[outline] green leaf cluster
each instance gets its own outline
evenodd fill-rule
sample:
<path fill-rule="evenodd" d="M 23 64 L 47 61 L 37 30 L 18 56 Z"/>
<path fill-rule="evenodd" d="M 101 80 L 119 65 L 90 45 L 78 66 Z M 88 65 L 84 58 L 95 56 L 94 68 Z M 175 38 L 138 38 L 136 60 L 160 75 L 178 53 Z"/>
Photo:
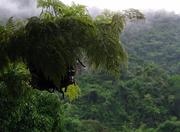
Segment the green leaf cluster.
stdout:
<path fill-rule="evenodd" d="M 0 42 L 0 66 L 2 70 L 8 62 L 13 62 L 22 61 L 29 66 L 29 65 L 33 65 L 37 70 L 42 72 L 46 78 L 48 78 L 53 81 L 57 85 L 59 85 L 61 78 L 66 74 L 67 66 L 71 65 L 75 66 L 77 59 L 85 58 L 87 65 L 91 66 L 97 69 L 103 69 L 112 74 L 118 75 L 120 70 L 119 65 L 127 65 L 127 55 L 120 40 L 119 35 L 122 31 L 124 27 L 126 18 L 127 15 L 122 13 L 110 13 L 109 17 L 106 12 L 100 16 L 98 16 L 95 19 L 91 17 L 85 7 L 85 6 L 73 4 L 70 6 L 66 5 L 61 2 L 57 0 L 38 0 L 38 7 L 42 9 L 42 13 L 37 17 L 32 17 L 28 19 L 20 24 L 15 21 L 11 17 L 5 26 L 0 26 L 1 37 Z M 140 13 L 137 11 L 135 15 Z"/>

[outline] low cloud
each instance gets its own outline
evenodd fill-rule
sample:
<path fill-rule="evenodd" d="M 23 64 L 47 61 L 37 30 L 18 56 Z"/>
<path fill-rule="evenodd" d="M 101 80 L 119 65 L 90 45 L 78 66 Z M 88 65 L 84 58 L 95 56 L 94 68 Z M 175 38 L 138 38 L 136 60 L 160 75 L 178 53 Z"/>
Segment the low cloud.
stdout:
<path fill-rule="evenodd" d="M 0 20 L 4 20 L 10 18 L 8 17 L 23 18 L 27 18 L 33 16 L 38 15 L 40 11 L 41 10 L 37 9 L 37 5 L 36 0 L 0 0 Z"/>

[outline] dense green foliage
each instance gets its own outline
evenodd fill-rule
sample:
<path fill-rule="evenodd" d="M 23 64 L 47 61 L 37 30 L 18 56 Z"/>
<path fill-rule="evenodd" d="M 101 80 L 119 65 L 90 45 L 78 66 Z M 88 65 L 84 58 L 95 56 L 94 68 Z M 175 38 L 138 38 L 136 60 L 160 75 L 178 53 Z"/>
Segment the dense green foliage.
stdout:
<path fill-rule="evenodd" d="M 124 33 L 121 37 L 126 48 L 129 54 L 129 67 L 127 71 L 123 64 L 127 61 L 127 56 L 119 39 L 119 35 L 123 30 L 127 19 L 142 18 L 142 14 L 135 10 L 131 10 L 118 14 L 107 11 L 94 19 L 89 15 L 84 6 L 78 5 L 67 6 L 57 0 L 39 0 L 39 6 L 44 9 L 39 17 L 33 17 L 23 22 L 14 22 L 11 17 L 6 25 L 0 25 L 0 127 L 0 131 L 10 132 L 15 131 L 22 132 L 26 131 L 65 132 L 162 132 L 180 132 L 180 88 L 179 41 L 179 21 L 180 17 L 173 14 L 160 13 L 152 14 L 147 14 L 146 21 L 132 24 L 128 23 Z M 27 64 L 32 63 L 48 78 L 58 85 L 60 79 L 65 73 L 65 65 L 75 65 L 77 57 L 81 59 L 88 65 L 88 68 L 77 76 L 78 84 L 81 89 L 81 95 L 78 100 L 72 100 L 78 96 L 71 85 L 68 90 L 75 94 L 69 95 L 67 90 L 66 96 L 70 98 L 70 101 L 66 99 L 62 101 L 58 92 L 52 93 L 45 91 L 40 91 L 30 85 L 31 75 Z M 103 69 L 117 75 L 116 78 L 103 71 L 93 71 L 90 66 L 99 69 Z M 121 74 L 119 75 L 119 69 L 121 69 Z"/>
<path fill-rule="evenodd" d="M 129 66 L 128 71 L 122 71 L 121 78 L 115 81 L 114 77 L 108 75 L 102 72 L 92 72 L 88 71 L 78 76 L 79 82 L 82 92 L 82 96 L 73 104 L 69 104 L 66 111 L 68 111 L 68 116 L 74 121 L 76 121 L 66 125 L 75 125 L 74 129 L 68 128 L 67 126 L 68 131 L 74 130 L 75 131 L 80 131 L 83 121 L 92 121 L 99 126 L 100 131 L 119 132 L 119 131 L 126 132 L 176 132 L 180 131 L 180 126 L 179 122 L 180 118 L 180 90 L 180 78 L 178 61 L 179 63 L 179 50 L 180 46 L 179 44 L 180 40 L 177 36 L 176 40 L 174 35 L 178 36 L 179 24 L 177 21 L 180 17 L 170 13 L 155 12 L 157 13 L 148 13 L 145 22 L 127 24 L 125 31 L 121 37 L 125 46 L 128 50 L 129 62 Z M 94 132 L 99 131 L 97 128 L 95 131 L 93 126 L 89 131 Z M 156 39 L 156 43 L 150 41 L 150 31 L 151 33 L 151 39 Z M 167 30 L 161 30 L 163 29 L 167 28 Z M 172 25 L 169 27 L 166 25 Z M 159 45 L 159 48 L 155 47 Z"/>
<path fill-rule="evenodd" d="M 133 23 L 129 23 L 126 28 L 125 31 L 122 36 L 122 40 L 129 54 L 129 58 L 131 59 L 131 62 L 133 62 L 134 58 L 138 58 L 139 61 L 134 62 L 140 64 L 146 62 L 153 62 L 160 65 L 166 70 L 170 73 L 175 74 L 180 74 L 180 60 L 179 62 L 180 54 L 180 48 L 179 44 L 180 38 L 179 39 L 180 33 L 180 21 L 179 23 L 180 18 L 179 16 L 174 14 L 175 13 L 169 13 L 162 11 L 158 11 L 160 12 L 151 13 L 147 13 L 145 22 Z M 129 65 L 130 67 L 134 67 L 134 65 Z"/>
<path fill-rule="evenodd" d="M 1 80 L 0 81 L 0 108 L 1 106 L 0 113 L 0 131 L 7 132 L 15 131 L 20 132 L 30 132 L 35 131 L 33 132 L 43 131 L 47 132 L 52 131 L 61 131 L 63 128 L 63 118 L 61 104 L 58 94 L 50 94 L 49 92 L 45 91 L 33 90 L 31 86 L 28 83 L 28 82 L 30 78 L 30 74 L 29 72 L 23 64 L 14 65 L 16 64 L 12 65 L 11 65 L 7 68 L 6 69 L 4 73 L 0 75 Z"/>
<path fill-rule="evenodd" d="M 11 17 L 5 26 L 1 26 L 1 33 L 0 50 L 2 54 L 1 57 L 1 63 L 0 67 L 5 67 L 8 61 L 15 62 L 13 61 L 22 60 L 26 63 L 32 65 L 44 74 L 46 78 L 48 78 L 53 81 L 57 85 L 59 85 L 60 80 L 66 72 L 67 66 L 76 64 L 76 60 L 86 56 L 86 60 L 90 66 L 91 65 L 96 68 L 101 68 L 105 69 L 111 73 L 118 74 L 119 70 L 119 65 L 126 62 L 127 58 L 126 54 L 123 48 L 120 43 L 119 38 L 119 33 L 121 33 L 124 26 L 124 16 L 121 14 L 115 14 L 111 16 L 111 18 L 102 15 L 97 18 L 105 18 L 103 19 L 94 19 L 89 15 L 84 6 L 78 5 L 67 6 L 60 2 L 56 0 L 39 0 L 39 4 L 38 6 L 43 8 L 40 17 L 35 17 L 29 18 L 26 23 L 19 27 L 14 23 Z"/>
<path fill-rule="evenodd" d="M 130 18 L 130 19 L 143 18 L 143 15 L 136 10 L 129 10 L 124 13 L 116 13 L 102 14 L 95 19 L 91 17 L 85 7 L 80 5 L 76 5 L 68 6 L 57 0 L 38 0 L 38 5 L 42 10 L 41 16 L 32 17 L 23 21 L 14 21 L 12 17 L 9 19 L 5 25 L 0 25 L 0 98 L 1 100 L 0 105 L 2 108 L 0 112 L 0 116 L 1 126 L 0 131 L 63 131 L 62 121 L 63 123 L 63 115 L 61 111 L 62 104 L 59 97 L 59 93 L 53 94 L 46 92 L 41 92 L 37 90 L 32 90 L 39 87 L 31 86 L 31 78 L 37 75 L 32 72 L 34 70 L 42 74 L 36 79 L 44 78 L 53 82 L 56 87 L 60 87 L 62 78 L 65 76 L 68 66 L 76 66 L 77 60 L 83 58 L 87 65 L 97 69 L 103 69 L 113 74 L 118 76 L 119 70 L 119 66 L 122 64 L 126 64 L 127 60 L 127 55 L 119 40 L 119 35 L 123 30 L 125 23 L 125 19 Z M 75 87 L 69 86 L 66 96 L 71 100 L 78 97 L 76 93 L 75 93 L 73 88 L 79 88 Z M 89 124 L 95 127 L 97 123 L 93 123 L 93 121 L 84 121 L 83 124 L 88 126 Z M 69 95 L 68 91 L 74 92 L 73 97 Z M 82 127 L 83 131 L 87 127 Z"/>

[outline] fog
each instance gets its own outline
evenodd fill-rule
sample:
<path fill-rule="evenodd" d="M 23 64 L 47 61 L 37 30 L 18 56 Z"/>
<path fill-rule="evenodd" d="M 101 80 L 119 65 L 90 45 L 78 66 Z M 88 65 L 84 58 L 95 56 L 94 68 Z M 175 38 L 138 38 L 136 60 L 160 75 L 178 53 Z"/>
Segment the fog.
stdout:
<path fill-rule="evenodd" d="M 36 0 L 0 0 L 0 17 L 3 21 L 4 20 L 12 16 L 18 18 L 24 18 L 32 16 L 39 14 L 40 10 L 36 8 L 37 4 L 36 5 Z"/>
<path fill-rule="evenodd" d="M 104 0 L 106 1 L 99 0 L 93 1 L 95 0 L 90 1 L 84 0 L 73 0 L 75 3 L 84 4 L 88 7 L 87 8 L 92 16 L 96 16 L 98 14 L 103 10 L 100 9 L 104 8 L 111 9 L 111 10 L 115 9 L 132 8 L 143 10 L 143 11 L 148 10 L 151 8 L 154 8 L 150 11 L 154 11 L 156 6 L 158 10 L 163 8 L 164 11 L 169 11 L 177 13 L 179 10 L 176 9 L 176 7 L 178 2 L 179 1 L 175 0 L 170 1 L 168 0 L 162 4 L 161 0 L 154 1 L 146 1 L 149 2 L 148 6 L 147 8 L 147 4 L 143 4 L 144 2 L 140 0 L 136 0 L 136 4 L 130 3 L 129 0 L 124 2 L 120 4 L 121 0 L 117 1 L 118 0 L 109 1 L 111 0 Z M 36 0 L 0 0 L 0 20 L 3 21 L 7 20 L 9 17 L 22 18 L 26 18 L 37 15 L 40 13 L 40 9 L 37 9 L 37 5 Z M 63 2 L 67 4 L 73 3 L 72 2 L 72 0 L 60 0 Z M 143 8 L 141 8 L 141 4 Z M 155 5 L 153 6 L 150 5 Z"/>

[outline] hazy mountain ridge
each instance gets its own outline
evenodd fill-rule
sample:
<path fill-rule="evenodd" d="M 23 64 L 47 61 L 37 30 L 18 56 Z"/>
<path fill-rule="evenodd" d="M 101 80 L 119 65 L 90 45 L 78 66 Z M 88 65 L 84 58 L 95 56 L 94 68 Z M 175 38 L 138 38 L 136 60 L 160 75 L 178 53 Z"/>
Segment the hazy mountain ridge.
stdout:
<path fill-rule="evenodd" d="M 179 94 L 180 67 L 179 57 L 180 53 L 180 16 L 172 13 L 165 12 L 159 11 L 161 12 L 150 12 L 146 14 L 146 20 L 128 23 L 121 37 L 129 56 L 129 68 L 127 73 L 122 72 L 122 76 L 120 80 L 114 80 L 113 78 L 102 72 L 85 73 L 79 76 L 79 84 L 82 90 L 82 95 L 76 103 L 71 105 L 71 114 L 67 113 L 72 117 L 70 119 L 78 119 L 79 122 L 73 123 L 68 122 L 65 126 L 68 132 L 70 131 L 69 127 L 70 124 L 76 126 L 71 129 L 77 131 L 81 129 L 81 123 L 85 121 L 92 121 L 88 128 L 91 131 L 95 132 L 93 125 L 96 124 L 99 129 L 111 132 L 127 131 L 130 132 L 162 132 L 160 131 L 167 132 L 171 131 L 174 132 L 178 132 L 180 128 L 179 121 L 180 114 L 178 111 L 180 110 L 179 103 L 180 103 Z"/>
<path fill-rule="evenodd" d="M 180 16 L 173 13 L 171 13 L 159 11 L 160 12 L 153 12 L 145 14 L 146 18 L 145 21 L 143 21 L 132 23 L 128 23 L 121 37 L 126 49 L 127 49 L 129 56 L 137 56 L 137 58 L 140 58 L 145 61 L 149 62 L 153 62 L 159 64 L 164 68 L 170 72 L 179 74 L 180 72 L 180 36 Z"/>

